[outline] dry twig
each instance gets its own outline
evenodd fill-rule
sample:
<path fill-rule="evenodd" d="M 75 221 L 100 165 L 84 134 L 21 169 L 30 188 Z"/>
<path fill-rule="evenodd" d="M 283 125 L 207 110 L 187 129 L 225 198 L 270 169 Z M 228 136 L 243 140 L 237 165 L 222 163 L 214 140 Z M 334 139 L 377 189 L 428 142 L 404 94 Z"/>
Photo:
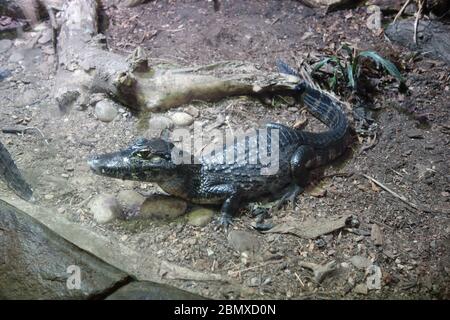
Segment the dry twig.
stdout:
<path fill-rule="evenodd" d="M 367 175 L 363 174 L 362 173 L 363 176 L 373 182 L 392 195 L 415 209 L 419 209 L 417 205 L 411 202 L 405 197 L 401 195 L 400 195 L 389 188 L 377 180 Z"/>

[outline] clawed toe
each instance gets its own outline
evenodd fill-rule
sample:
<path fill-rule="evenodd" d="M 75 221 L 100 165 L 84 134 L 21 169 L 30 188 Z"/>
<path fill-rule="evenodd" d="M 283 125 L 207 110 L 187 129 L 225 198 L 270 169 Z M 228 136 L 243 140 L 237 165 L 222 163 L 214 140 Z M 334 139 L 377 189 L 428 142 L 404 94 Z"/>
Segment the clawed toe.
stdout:
<path fill-rule="evenodd" d="M 233 225 L 232 219 L 231 217 L 226 215 L 222 215 L 218 220 L 217 226 L 216 226 L 215 230 L 223 229 L 225 233 L 228 233 L 228 230 L 231 225 Z"/>
<path fill-rule="evenodd" d="M 282 198 L 277 202 L 276 207 L 279 210 L 285 205 L 293 206 L 291 207 L 294 208 L 296 199 L 298 195 L 302 193 L 304 189 L 297 185 L 295 185 L 292 190 L 290 190 L 284 194 Z"/>

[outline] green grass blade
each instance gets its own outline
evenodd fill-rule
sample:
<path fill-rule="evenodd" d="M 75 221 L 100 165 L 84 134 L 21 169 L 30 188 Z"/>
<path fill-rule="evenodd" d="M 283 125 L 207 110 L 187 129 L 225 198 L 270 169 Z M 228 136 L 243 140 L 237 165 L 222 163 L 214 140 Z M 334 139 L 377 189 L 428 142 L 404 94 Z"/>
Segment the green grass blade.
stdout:
<path fill-rule="evenodd" d="M 385 70 L 394 77 L 402 83 L 405 81 L 405 80 L 398 69 L 397 68 L 393 63 L 377 54 L 376 52 L 372 51 L 364 51 L 359 54 L 359 56 L 360 56 L 369 58 L 376 62 L 377 65 L 382 65 Z"/>
<path fill-rule="evenodd" d="M 355 74 L 354 76 L 353 67 L 350 63 L 349 65 L 348 63 L 347 68 L 348 86 L 352 88 L 352 89 L 356 89 Z"/>

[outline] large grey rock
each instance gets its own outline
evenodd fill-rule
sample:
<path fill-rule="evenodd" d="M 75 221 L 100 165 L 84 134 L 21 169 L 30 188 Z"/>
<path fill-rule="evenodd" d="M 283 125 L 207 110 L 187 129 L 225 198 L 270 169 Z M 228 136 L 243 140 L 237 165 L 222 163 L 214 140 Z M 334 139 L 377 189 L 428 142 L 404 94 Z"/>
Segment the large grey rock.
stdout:
<path fill-rule="evenodd" d="M 113 101 L 107 100 L 100 100 L 95 106 L 95 113 L 97 118 L 101 121 L 106 122 L 110 122 L 115 119 L 118 114 L 118 110 L 116 106 Z"/>
<path fill-rule="evenodd" d="M 414 28 L 414 18 L 409 19 L 399 20 L 394 24 L 390 24 L 386 29 L 385 32 L 389 39 L 412 50 L 423 52 L 444 61 L 448 64 L 450 64 L 450 26 L 435 20 L 427 20 L 421 19 L 418 25 L 417 32 L 418 43 L 416 45 L 413 40 Z"/>
<path fill-rule="evenodd" d="M 163 284 L 153 282 L 145 281 L 139 281 L 130 283 L 123 287 L 122 287 L 106 298 L 106 300 L 201 300 L 206 298 L 180 289 Z"/>
<path fill-rule="evenodd" d="M 178 217 L 184 214 L 187 208 L 187 204 L 184 200 L 177 198 L 169 196 L 155 194 L 147 198 L 141 206 L 140 213 L 140 218 L 166 219 L 170 220 Z"/>
<path fill-rule="evenodd" d="M 0 299 L 87 299 L 103 297 L 114 288 L 129 281 L 128 275 L 67 241 L 30 216 L 5 202 L 0 199 Z M 79 267 L 81 284 L 77 290 L 74 271 Z"/>
<path fill-rule="evenodd" d="M 101 194 L 92 200 L 90 204 L 90 209 L 96 222 L 103 224 L 111 222 L 121 215 L 122 209 L 116 198 L 112 195 L 106 194 Z"/>

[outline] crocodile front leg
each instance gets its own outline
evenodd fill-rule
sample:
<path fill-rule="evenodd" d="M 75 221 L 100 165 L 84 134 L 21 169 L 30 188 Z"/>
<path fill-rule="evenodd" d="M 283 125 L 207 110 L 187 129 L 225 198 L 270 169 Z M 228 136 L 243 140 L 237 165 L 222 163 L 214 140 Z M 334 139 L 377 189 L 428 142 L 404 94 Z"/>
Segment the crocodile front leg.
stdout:
<path fill-rule="evenodd" d="M 213 197 L 217 197 L 224 198 L 225 200 L 222 205 L 221 210 L 221 216 L 219 222 L 226 230 L 232 222 L 233 218 L 237 213 L 241 203 L 241 196 L 239 191 L 236 187 L 231 184 L 224 184 L 222 185 L 216 185 L 208 188 L 207 193 Z"/>

